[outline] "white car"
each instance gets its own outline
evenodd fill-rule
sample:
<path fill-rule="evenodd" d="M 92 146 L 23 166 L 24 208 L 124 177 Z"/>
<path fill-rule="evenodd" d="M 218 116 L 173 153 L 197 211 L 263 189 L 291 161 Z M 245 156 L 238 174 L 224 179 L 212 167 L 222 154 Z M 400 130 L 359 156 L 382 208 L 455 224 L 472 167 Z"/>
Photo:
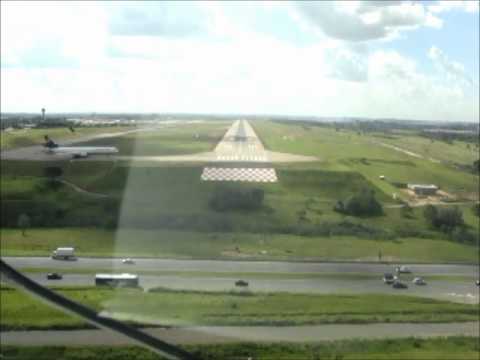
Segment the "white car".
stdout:
<path fill-rule="evenodd" d="M 124 258 L 126 259 L 122 259 L 122 263 L 125 264 L 135 264 L 134 260 L 130 258 Z"/>
<path fill-rule="evenodd" d="M 419 277 L 415 277 L 412 281 L 415 285 L 425 285 L 427 284 L 423 278 Z"/>
<path fill-rule="evenodd" d="M 410 268 L 406 266 L 402 265 L 403 266 L 397 266 L 395 269 L 396 272 L 399 273 L 410 273 L 412 272 Z"/>

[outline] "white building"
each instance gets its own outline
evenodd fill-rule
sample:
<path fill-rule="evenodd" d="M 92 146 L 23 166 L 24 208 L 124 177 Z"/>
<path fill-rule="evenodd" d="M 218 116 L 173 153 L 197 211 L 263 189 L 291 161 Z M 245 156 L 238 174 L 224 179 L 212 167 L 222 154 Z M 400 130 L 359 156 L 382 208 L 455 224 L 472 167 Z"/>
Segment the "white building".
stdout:
<path fill-rule="evenodd" d="M 408 189 L 409 189 L 415 192 L 415 194 L 420 195 L 435 195 L 439 188 L 435 185 L 431 184 L 408 184 Z"/>

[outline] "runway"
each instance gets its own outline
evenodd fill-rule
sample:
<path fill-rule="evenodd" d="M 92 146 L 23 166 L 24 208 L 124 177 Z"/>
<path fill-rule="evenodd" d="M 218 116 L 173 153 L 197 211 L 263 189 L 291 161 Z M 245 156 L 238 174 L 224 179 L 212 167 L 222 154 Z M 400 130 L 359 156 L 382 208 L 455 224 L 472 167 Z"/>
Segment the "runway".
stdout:
<path fill-rule="evenodd" d="M 233 123 L 215 149 L 215 159 L 216 165 L 205 167 L 201 176 L 201 180 L 206 181 L 220 181 L 259 182 L 270 183 L 278 181 L 277 175 L 275 169 L 271 166 L 269 158 L 260 139 L 246 120 L 238 120 Z"/>
<path fill-rule="evenodd" d="M 269 162 L 274 163 L 305 162 L 319 161 L 316 157 L 272 152 L 265 150 L 262 144 L 248 122 L 244 121 L 245 124 L 240 127 L 240 121 L 236 121 L 229 129 L 222 140 L 213 151 L 183 155 L 151 156 L 126 156 L 121 154 L 117 155 L 95 155 L 74 161 L 111 161 L 115 160 L 132 162 L 167 163 L 222 163 L 243 162 L 260 164 Z M 47 154 L 41 145 L 30 146 L 1 151 L 0 156 L 1 160 L 30 161 L 47 161 L 70 160 L 71 155 Z M 84 143 L 91 140 L 104 139 L 126 135 L 131 133 L 162 129 L 160 126 L 156 126 L 120 132 L 107 133 L 62 141 L 62 145 L 74 145 L 77 143 Z M 244 142 L 238 142 L 239 137 L 235 138 L 235 136 L 240 130 L 240 135 L 244 135 L 247 140 Z M 104 145 L 109 146 L 108 139 Z M 170 124 L 166 124 L 162 127 L 168 126 L 173 126 Z"/>

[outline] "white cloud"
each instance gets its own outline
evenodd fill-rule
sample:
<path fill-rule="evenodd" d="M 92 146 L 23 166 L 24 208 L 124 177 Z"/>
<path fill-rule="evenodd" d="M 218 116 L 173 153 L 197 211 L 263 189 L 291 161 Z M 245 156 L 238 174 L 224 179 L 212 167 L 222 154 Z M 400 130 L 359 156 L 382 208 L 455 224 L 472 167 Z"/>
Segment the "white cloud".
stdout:
<path fill-rule="evenodd" d="M 109 11 L 109 29 L 112 35 L 129 36 L 158 36 L 175 37 L 196 36 L 207 31 L 208 25 L 208 18 L 204 12 L 202 7 L 193 2 L 186 4 L 168 1 L 127 2 L 122 1 L 113 3 L 105 3 L 104 5 Z"/>
<path fill-rule="evenodd" d="M 275 33 L 261 32 L 246 26 L 247 21 L 235 21 L 235 11 L 225 11 L 224 5 L 214 2 L 201 4 L 203 19 L 196 19 L 196 24 L 206 24 L 199 36 L 171 24 L 168 13 L 157 29 L 156 18 L 148 14 L 120 15 L 119 28 L 112 32 L 112 16 L 107 5 L 78 3 L 73 7 L 47 4 L 48 8 L 22 5 L 2 7 L 2 48 L 1 91 L 2 111 L 35 111 L 44 106 L 52 111 L 187 112 L 225 113 L 230 112 L 292 114 L 330 116 L 358 116 L 458 120 L 477 120 L 478 114 L 474 94 L 463 86 L 453 86 L 453 76 L 445 81 L 440 76 L 448 70 L 459 78 L 466 75 L 464 69 L 435 48 L 430 55 L 442 73 L 426 76 L 419 71 L 415 61 L 395 51 L 379 50 L 366 41 L 343 41 L 338 38 L 359 39 L 388 39 L 401 31 L 419 26 L 435 26 L 436 18 L 422 7 L 408 8 L 401 2 L 395 4 L 373 1 L 324 5 L 335 8 L 335 14 L 321 14 L 337 26 L 333 38 L 322 35 L 312 37 L 318 41 L 298 43 L 289 41 Z M 306 23 L 304 17 L 299 20 L 305 33 L 322 29 L 316 22 Z M 139 16 L 152 25 L 140 28 L 131 17 Z M 291 12 L 291 5 L 281 4 L 287 16 L 300 17 L 298 11 Z M 264 9 L 274 14 L 278 6 L 274 3 L 263 4 Z"/>
<path fill-rule="evenodd" d="M 449 59 L 443 51 L 434 46 L 429 49 L 428 54 L 429 58 L 433 61 L 436 69 L 449 80 L 458 85 L 473 85 L 473 79 L 467 74 L 464 66 L 460 63 Z"/>
<path fill-rule="evenodd" d="M 422 26 L 438 28 L 442 26 L 442 21 L 427 10 L 422 4 L 403 1 L 388 1 L 382 2 L 378 1 L 334 2 L 329 1 L 315 2 L 303 1 L 296 3 L 300 13 L 327 35 L 331 37 L 348 41 L 366 41 L 393 38 L 397 36 L 401 31 L 415 29 Z"/>
<path fill-rule="evenodd" d="M 479 12 L 479 1 L 475 0 L 468 0 L 464 1 L 460 0 L 452 0 L 448 1 L 437 1 L 433 4 L 428 7 L 429 11 L 434 13 L 438 13 L 445 12 L 453 10 L 459 10 L 464 11 L 470 13 Z"/>
<path fill-rule="evenodd" d="M 67 3 L 43 1 L 29 2 L 16 1 L 14 2 L 2 2 L 1 17 L 1 47 L 2 66 L 40 67 L 76 66 L 80 64 L 90 64 L 99 60 L 104 52 L 107 33 L 105 24 L 106 15 L 100 6 L 86 6 L 81 2 L 71 2 Z"/>
<path fill-rule="evenodd" d="M 394 51 L 378 51 L 369 58 L 369 99 L 373 100 L 372 106 L 375 106 L 377 112 L 388 114 L 388 117 L 425 119 L 426 120 L 463 120 L 478 121 L 479 116 L 478 93 L 461 87 L 451 82 L 446 82 L 434 75 L 428 76 L 419 72 L 414 60 L 405 57 Z"/>

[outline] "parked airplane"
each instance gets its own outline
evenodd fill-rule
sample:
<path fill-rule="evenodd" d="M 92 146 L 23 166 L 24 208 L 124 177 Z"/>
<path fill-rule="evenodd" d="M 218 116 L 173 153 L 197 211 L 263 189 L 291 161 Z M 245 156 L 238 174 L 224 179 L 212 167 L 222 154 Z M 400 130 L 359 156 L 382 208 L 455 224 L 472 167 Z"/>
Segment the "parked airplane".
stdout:
<path fill-rule="evenodd" d="M 56 143 L 45 134 L 45 142 L 44 146 L 47 148 L 46 152 L 52 154 L 66 155 L 70 155 L 74 158 L 82 158 L 86 157 L 90 155 L 96 155 L 101 154 L 105 155 L 118 153 L 118 149 L 115 147 L 107 147 L 85 146 L 61 146 Z"/>

